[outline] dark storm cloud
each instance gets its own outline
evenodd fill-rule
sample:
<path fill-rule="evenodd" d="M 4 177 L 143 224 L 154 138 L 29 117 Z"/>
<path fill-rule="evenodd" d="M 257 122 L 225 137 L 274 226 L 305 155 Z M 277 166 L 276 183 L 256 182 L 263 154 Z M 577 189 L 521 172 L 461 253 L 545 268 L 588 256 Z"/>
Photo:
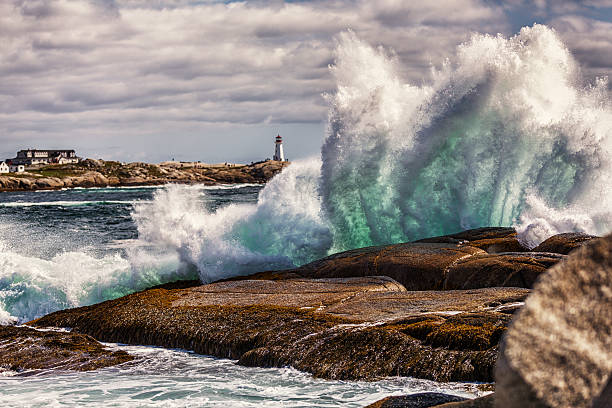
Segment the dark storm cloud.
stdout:
<path fill-rule="evenodd" d="M 592 76 L 609 72 L 612 66 L 610 47 L 610 23 L 596 19 L 598 7 L 612 7 L 606 0 L 582 2 L 513 1 L 505 2 L 466 0 L 428 2 L 344 0 L 286 3 L 275 1 L 234 2 L 175 0 L 17 0 L 0 2 L 0 134 L 4 141 L 24 140 L 65 139 L 142 137 L 147 134 L 198 134 L 219 126 L 243 126 L 244 132 L 272 124 L 308 124 L 324 122 L 328 111 L 320 95 L 334 88 L 327 68 L 333 61 L 334 36 L 348 27 L 370 43 L 391 48 L 397 55 L 407 80 L 414 83 L 427 82 L 430 65 L 440 63 L 474 32 L 512 34 L 514 9 L 551 22 Z M 317 136 L 311 151 L 316 150 Z"/>

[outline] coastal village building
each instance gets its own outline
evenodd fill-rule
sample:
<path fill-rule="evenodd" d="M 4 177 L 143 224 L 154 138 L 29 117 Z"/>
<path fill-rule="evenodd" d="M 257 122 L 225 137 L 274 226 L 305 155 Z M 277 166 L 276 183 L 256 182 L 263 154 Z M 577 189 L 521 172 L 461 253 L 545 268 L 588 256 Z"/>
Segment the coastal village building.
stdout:
<path fill-rule="evenodd" d="M 282 138 L 279 134 L 275 139 L 275 152 L 273 158 L 273 160 L 278 161 L 284 161 L 284 155 L 282 142 Z"/>
<path fill-rule="evenodd" d="M 11 164 L 9 167 L 11 173 L 17 173 L 24 172 L 25 170 L 25 166 L 23 165 L 15 165 Z"/>
<path fill-rule="evenodd" d="M 50 150 L 28 149 L 18 151 L 16 157 L 10 160 L 10 165 L 25 165 L 48 164 L 55 163 L 59 164 L 78 163 L 81 159 L 76 156 L 75 150 Z"/>
<path fill-rule="evenodd" d="M 4 162 L 0 162 L 0 173 L 9 173 L 10 169 L 10 168 L 7 164 L 7 163 L 3 161 Z"/>

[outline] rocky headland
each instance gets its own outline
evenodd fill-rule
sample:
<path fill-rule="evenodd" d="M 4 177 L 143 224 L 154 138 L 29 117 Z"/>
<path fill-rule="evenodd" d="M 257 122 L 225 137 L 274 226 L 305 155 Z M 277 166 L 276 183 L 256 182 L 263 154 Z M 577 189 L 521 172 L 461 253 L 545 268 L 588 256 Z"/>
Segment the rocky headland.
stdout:
<path fill-rule="evenodd" d="M 115 161 L 110 161 L 87 159 L 77 164 L 51 165 L 28 170 L 23 173 L 10 173 L 10 175 L 0 175 L 0 191 L 15 191 L 48 190 L 79 187 L 85 188 L 115 186 L 132 186 L 159 185 L 171 183 L 193 184 L 198 183 L 210 185 L 228 183 L 265 183 L 284 168 L 290 162 L 266 161 L 246 165 L 220 164 L 213 165 L 194 162 L 185 163 L 177 162 L 166 162 L 158 164 L 152 164 L 137 162 L 125 164 Z"/>
<path fill-rule="evenodd" d="M 558 272 L 606 259 L 605 249 L 592 249 L 601 241 L 594 237 L 563 234 L 555 237 L 549 250 L 564 252 L 569 245 L 576 247 L 570 254 L 530 251 L 518 242 L 515 231 L 509 228 L 484 228 L 417 242 L 366 248 L 339 253 L 292 270 L 264 272 L 203 285 L 195 280 L 168 284 L 95 305 L 55 312 L 29 323 L 37 327 L 67 327 L 78 333 L 103 341 L 188 349 L 198 353 L 233 359 L 246 366 L 274 367 L 291 366 L 322 378 L 352 380 L 372 380 L 388 376 L 411 376 L 441 381 L 467 381 L 494 382 L 501 338 L 509 338 L 500 355 L 513 357 L 512 344 L 520 349 L 522 334 L 505 335 L 513 326 L 513 316 L 529 301 L 532 290 L 571 272 Z M 378 406 L 426 407 L 420 401 L 438 401 L 435 406 L 493 407 L 495 396 L 462 402 L 434 395 L 418 397 L 409 396 L 384 400 Z M 587 380 L 593 395 L 600 392 L 609 370 L 609 357 L 603 365 L 593 363 L 599 380 Z M 600 321 L 611 309 L 595 315 L 601 308 L 593 307 L 593 318 L 578 325 L 588 330 L 588 322 L 611 329 Z M 532 379 L 529 364 L 519 363 L 527 376 L 523 381 L 540 382 L 539 378 Z M 544 338 L 535 336 L 529 347 L 546 347 Z M 611 272 L 607 263 L 598 276 L 603 281 Z M 572 315 L 567 307 L 558 309 L 559 319 Z M 514 376 L 524 373 L 508 362 Z M 532 334 L 538 330 L 525 322 L 525 330 Z M 545 296 L 552 299 L 560 295 L 551 289 Z M 602 296 L 607 296 L 608 285 L 601 288 Z M 598 351 L 609 343 L 595 343 Z M 555 345 L 555 350 L 571 351 Z"/>

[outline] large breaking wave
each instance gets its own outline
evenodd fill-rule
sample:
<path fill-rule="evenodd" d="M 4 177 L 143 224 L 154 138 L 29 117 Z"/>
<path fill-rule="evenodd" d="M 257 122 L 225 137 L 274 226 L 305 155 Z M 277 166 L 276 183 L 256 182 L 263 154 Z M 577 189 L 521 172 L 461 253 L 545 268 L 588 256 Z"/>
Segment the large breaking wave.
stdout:
<path fill-rule="evenodd" d="M 535 25 L 508 39 L 501 36 L 474 35 L 470 41 L 458 47 L 456 54 L 435 71 L 428 85 L 411 84 L 402 79 L 400 62 L 391 52 L 369 46 L 350 31 L 338 36 L 335 63 L 331 70 L 338 87 L 327 99 L 330 105 L 329 126 L 320 157 L 291 164 L 261 191 L 257 205 L 233 204 L 210 213 L 199 203 L 193 187 L 171 186 L 156 192 L 152 201 L 136 205 L 132 216 L 138 227 L 140 243 L 155 250 L 128 252 L 126 257 L 87 258 L 84 254 L 64 254 L 50 260 L 19 260 L 17 254 L 3 252 L 0 261 L 0 281 L 6 312 L 0 308 L 0 322 L 14 316 L 31 318 L 56 309 L 90 303 L 137 290 L 154 283 L 192 276 L 196 272 L 206 282 L 229 276 L 299 265 L 334 252 L 369 245 L 402 242 L 484 226 L 515 226 L 526 245 L 533 246 L 557 232 L 579 231 L 600 235 L 612 230 L 612 111 L 605 79 L 599 79 L 593 84 L 583 84 L 577 64 L 554 32 L 543 25 Z M 31 263 L 37 267 L 21 271 L 18 265 Z M 76 263 L 80 274 L 65 274 Z M 17 281 L 28 287 L 19 289 Z"/>

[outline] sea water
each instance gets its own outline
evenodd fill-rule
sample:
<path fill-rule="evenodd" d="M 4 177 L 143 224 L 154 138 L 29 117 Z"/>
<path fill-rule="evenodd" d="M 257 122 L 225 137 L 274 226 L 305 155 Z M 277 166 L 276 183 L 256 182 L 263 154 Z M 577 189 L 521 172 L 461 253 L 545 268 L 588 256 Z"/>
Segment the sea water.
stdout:
<path fill-rule="evenodd" d="M 250 368 L 236 365 L 235 361 L 202 356 L 185 351 L 141 346 L 119 346 L 136 357 L 136 361 L 119 366 L 88 372 L 52 372 L 30 373 L 17 377 L 8 373 L 0 374 L 0 399 L 3 407 L 72 407 L 77 406 L 100 407 L 345 407 L 361 407 L 390 395 L 402 395 L 419 392 L 440 392 L 471 398 L 481 393 L 476 384 L 444 383 L 401 377 L 372 382 L 322 380 L 290 368 Z"/>

